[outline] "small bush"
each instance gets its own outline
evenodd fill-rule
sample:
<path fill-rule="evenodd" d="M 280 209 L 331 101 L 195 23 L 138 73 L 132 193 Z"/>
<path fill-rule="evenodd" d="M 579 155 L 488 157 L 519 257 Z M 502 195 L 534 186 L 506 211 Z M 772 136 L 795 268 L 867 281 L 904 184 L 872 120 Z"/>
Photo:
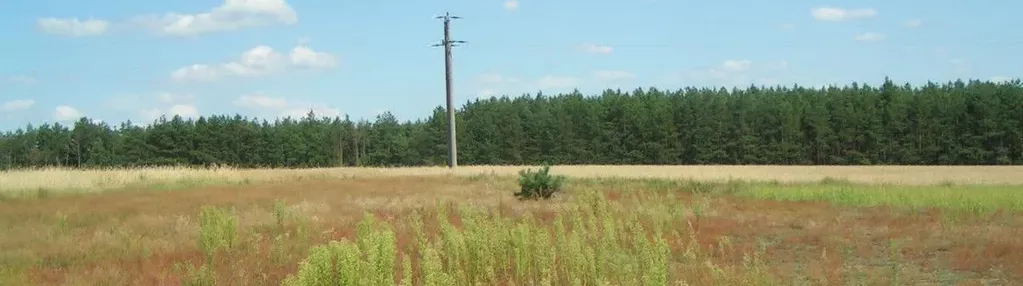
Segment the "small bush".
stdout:
<path fill-rule="evenodd" d="M 514 195 L 522 199 L 550 199 L 556 192 L 560 191 L 564 180 L 564 176 L 553 175 L 549 174 L 550 166 L 545 166 L 537 172 L 530 169 L 518 171 L 520 175 L 519 182 L 521 189 Z"/>

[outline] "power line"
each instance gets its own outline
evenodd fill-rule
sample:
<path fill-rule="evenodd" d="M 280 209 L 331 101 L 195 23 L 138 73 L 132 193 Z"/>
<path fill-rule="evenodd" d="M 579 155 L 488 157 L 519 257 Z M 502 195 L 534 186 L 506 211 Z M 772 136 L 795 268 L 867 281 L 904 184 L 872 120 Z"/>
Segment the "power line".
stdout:
<path fill-rule="evenodd" d="M 1023 39 L 962 39 L 958 41 L 951 42 L 947 42 L 920 40 L 908 40 L 890 39 L 890 43 L 900 46 L 929 46 L 927 45 L 952 47 L 967 46 L 997 47 L 1004 46 L 1015 46 L 1023 44 Z M 538 43 L 527 41 L 480 42 L 476 41 L 474 45 L 479 46 L 481 45 L 489 49 L 526 48 L 555 48 L 564 49 L 579 48 L 581 45 L 571 45 L 552 43 Z M 605 42 L 603 43 L 594 43 L 600 46 L 604 46 L 616 49 L 641 49 L 686 48 L 693 46 L 689 43 L 647 43 L 625 42 Z M 759 46 L 778 47 L 795 47 L 800 46 L 811 47 L 818 44 L 813 42 L 790 40 L 784 41 L 767 41 L 758 43 Z M 850 37 L 849 42 L 855 42 Z"/>
<path fill-rule="evenodd" d="M 446 100 L 447 105 L 448 121 L 449 151 L 449 168 L 453 168 L 457 167 L 457 155 L 456 132 L 454 107 L 452 81 L 452 55 L 451 48 L 458 43 L 467 43 L 464 41 L 454 41 L 450 39 L 450 23 L 451 19 L 461 19 L 457 16 L 452 16 L 446 12 L 445 15 L 435 17 L 438 19 L 443 19 L 443 29 L 444 37 L 441 43 L 433 45 L 434 47 L 439 46 L 444 46 L 445 62 Z"/>

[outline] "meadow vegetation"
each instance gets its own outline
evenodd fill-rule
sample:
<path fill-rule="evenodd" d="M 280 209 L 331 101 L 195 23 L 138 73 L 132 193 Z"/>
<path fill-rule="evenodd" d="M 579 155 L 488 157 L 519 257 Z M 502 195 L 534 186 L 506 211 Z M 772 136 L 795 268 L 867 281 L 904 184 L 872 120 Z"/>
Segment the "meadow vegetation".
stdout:
<path fill-rule="evenodd" d="M 0 285 L 99 284 L 192 285 L 392 285 L 840 285 L 923 284 L 1005 285 L 1023 279 L 1023 195 L 1018 184 L 978 184 L 979 178 L 934 176 L 926 183 L 916 175 L 869 183 L 856 174 L 873 172 L 884 178 L 893 174 L 864 167 L 846 177 L 831 174 L 844 167 L 824 167 L 804 177 L 788 176 L 780 166 L 774 180 L 760 178 L 767 169 L 734 166 L 664 167 L 660 172 L 606 175 L 614 170 L 588 166 L 555 166 L 551 169 L 515 174 L 525 167 L 471 167 L 451 173 L 442 169 L 315 169 L 311 170 L 175 169 L 141 169 L 122 172 L 70 170 L 17 171 L 0 174 L 5 200 L 0 201 L 0 248 Z M 515 195 L 526 190 L 551 190 L 548 199 L 521 200 Z M 967 168 L 931 167 L 934 173 L 970 174 Z M 714 177 L 698 177 L 702 167 L 732 172 Z M 632 166 L 624 170 L 652 170 L 656 168 Z M 695 170 L 688 177 L 674 170 Z"/>

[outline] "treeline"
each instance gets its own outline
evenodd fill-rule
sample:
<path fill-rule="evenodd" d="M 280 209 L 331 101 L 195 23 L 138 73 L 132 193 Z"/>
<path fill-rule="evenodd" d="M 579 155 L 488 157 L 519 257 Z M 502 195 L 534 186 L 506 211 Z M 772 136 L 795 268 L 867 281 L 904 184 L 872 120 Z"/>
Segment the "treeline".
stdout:
<path fill-rule="evenodd" d="M 765 164 L 865 165 L 870 164 L 926 165 L 974 165 L 1023 164 L 1023 84 L 1019 81 L 996 83 L 982 81 L 931 83 L 918 87 L 898 85 L 887 79 L 878 87 L 854 83 L 845 87 L 814 88 L 798 87 L 749 87 L 745 89 L 688 89 L 665 91 L 652 88 L 625 92 L 608 89 L 598 96 L 584 96 L 578 92 L 553 96 L 538 94 L 513 98 L 503 97 L 468 102 L 457 113 L 459 164 Z M 310 113 L 304 118 L 269 121 L 245 117 L 217 115 L 195 119 L 163 118 L 143 127 L 127 122 L 112 127 L 83 118 L 70 126 L 49 123 L 0 134 L 0 166 L 6 168 L 53 166 L 228 165 L 242 167 L 401 166 L 445 164 L 447 156 L 446 112 L 438 106 L 428 119 L 401 122 L 388 112 L 372 120 L 352 121 L 348 117 L 322 118 Z"/>

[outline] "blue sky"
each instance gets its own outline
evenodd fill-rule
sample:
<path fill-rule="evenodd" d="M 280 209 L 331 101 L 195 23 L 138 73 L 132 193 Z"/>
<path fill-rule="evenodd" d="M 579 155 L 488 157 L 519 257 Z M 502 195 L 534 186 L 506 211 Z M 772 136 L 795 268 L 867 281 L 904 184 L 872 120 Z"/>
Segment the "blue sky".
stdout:
<path fill-rule="evenodd" d="M 22 0 L 0 2 L 0 36 L 4 43 L 0 59 L 0 131 L 47 122 L 70 122 L 81 115 L 114 124 L 129 120 L 145 123 L 162 114 L 187 116 L 236 113 L 264 118 L 301 114 L 311 108 L 324 115 L 348 114 L 353 118 L 371 118 L 386 109 L 402 120 L 427 117 L 435 106 L 444 104 L 443 49 L 430 46 L 442 38 L 442 23 L 434 17 L 448 11 L 463 18 L 452 22 L 452 38 L 470 42 L 454 49 L 455 98 L 459 105 L 481 96 L 579 90 L 590 95 L 606 88 L 717 86 L 846 84 L 854 81 L 878 84 L 886 75 L 900 82 L 918 83 L 969 78 L 992 80 L 1018 78 L 1023 71 L 1023 18 L 1015 17 L 1023 6 L 1022 1 L 819 1 L 517 0 L 345 1 L 247 0 L 129 1 Z"/>

